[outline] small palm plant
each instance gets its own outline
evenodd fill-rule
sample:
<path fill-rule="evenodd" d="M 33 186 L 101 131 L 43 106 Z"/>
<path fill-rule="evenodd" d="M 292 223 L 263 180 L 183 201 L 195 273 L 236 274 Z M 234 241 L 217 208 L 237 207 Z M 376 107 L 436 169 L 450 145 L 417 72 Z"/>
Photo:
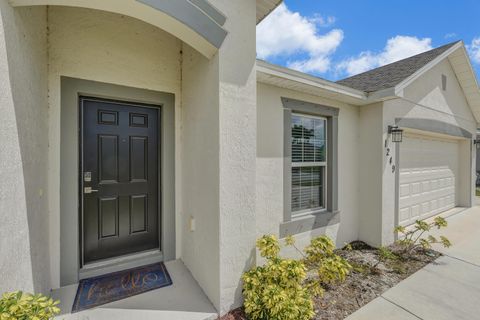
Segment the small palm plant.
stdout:
<path fill-rule="evenodd" d="M 431 222 L 417 220 L 411 229 L 403 226 L 399 226 L 395 228 L 395 231 L 402 235 L 401 239 L 397 241 L 397 244 L 401 246 L 403 254 L 409 254 L 420 248 L 426 250 L 431 248 L 433 244 L 440 244 L 447 248 L 451 246 L 451 242 L 445 236 L 441 236 L 438 238 L 432 235 L 425 236 L 426 232 L 428 234 L 433 229 L 440 229 L 448 226 L 447 221 L 441 217 L 437 217 Z"/>

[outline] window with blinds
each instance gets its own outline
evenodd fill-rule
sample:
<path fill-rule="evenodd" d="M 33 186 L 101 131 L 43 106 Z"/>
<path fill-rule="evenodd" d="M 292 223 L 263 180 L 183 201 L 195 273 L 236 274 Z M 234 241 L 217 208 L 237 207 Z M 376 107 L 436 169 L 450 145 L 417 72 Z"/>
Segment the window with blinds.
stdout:
<path fill-rule="evenodd" d="M 292 161 L 292 185 L 291 194 L 292 216 L 302 214 L 317 209 L 325 208 L 325 186 L 327 159 L 326 154 L 327 150 L 326 145 L 327 141 L 326 132 L 327 120 L 324 118 L 298 114 L 292 114 L 291 139 Z"/>

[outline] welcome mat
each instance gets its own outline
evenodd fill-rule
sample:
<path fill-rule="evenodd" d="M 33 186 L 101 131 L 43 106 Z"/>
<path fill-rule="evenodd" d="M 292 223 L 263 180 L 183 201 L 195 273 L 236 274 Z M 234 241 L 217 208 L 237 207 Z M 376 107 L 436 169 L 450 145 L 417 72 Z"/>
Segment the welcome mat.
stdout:
<path fill-rule="evenodd" d="M 72 310 L 73 313 L 88 309 L 149 291 L 171 285 L 172 281 L 167 269 L 163 263 L 156 263 L 149 265 L 135 268 L 113 273 L 81 280 L 78 287 Z"/>

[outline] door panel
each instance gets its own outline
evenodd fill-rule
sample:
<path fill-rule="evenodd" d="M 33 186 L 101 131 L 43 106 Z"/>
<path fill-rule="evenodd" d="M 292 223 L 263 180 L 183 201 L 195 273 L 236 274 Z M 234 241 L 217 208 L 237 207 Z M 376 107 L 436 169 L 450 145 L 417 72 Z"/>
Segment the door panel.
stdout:
<path fill-rule="evenodd" d="M 114 135 L 98 135 L 98 143 L 99 155 L 98 163 L 99 177 L 100 183 L 118 182 L 118 178 L 119 174 L 118 169 L 118 136 Z"/>
<path fill-rule="evenodd" d="M 92 193 L 87 192 L 83 194 L 83 259 L 85 263 L 151 249 L 159 248 L 159 205 L 158 201 L 159 161 L 159 109 L 91 98 L 81 98 L 83 155 L 82 164 L 82 187 L 91 187 Z"/>
<path fill-rule="evenodd" d="M 401 225 L 408 225 L 413 223 L 417 220 L 422 220 L 455 207 L 457 203 L 456 198 L 459 173 L 459 145 L 459 141 L 406 133 L 404 140 L 400 145 L 399 199 L 399 221 Z"/>

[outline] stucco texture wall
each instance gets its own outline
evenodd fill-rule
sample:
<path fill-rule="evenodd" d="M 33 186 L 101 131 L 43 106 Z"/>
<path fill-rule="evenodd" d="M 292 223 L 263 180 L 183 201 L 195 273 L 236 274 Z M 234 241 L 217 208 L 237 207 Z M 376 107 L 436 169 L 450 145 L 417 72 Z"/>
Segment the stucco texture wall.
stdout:
<path fill-rule="evenodd" d="M 359 108 L 340 102 L 259 83 L 257 89 L 257 172 L 256 176 L 257 190 L 256 209 L 257 213 L 256 236 L 258 237 L 264 234 L 273 234 L 278 236 L 280 223 L 283 223 L 284 207 L 283 177 L 284 155 L 284 129 L 282 97 L 305 101 L 332 107 L 339 108 L 338 131 L 338 202 L 340 214 L 340 223 L 308 232 L 296 235 L 299 246 L 307 245 L 312 237 L 325 234 L 333 238 L 338 246 L 358 238 L 359 211 L 359 166 L 360 152 L 358 131 L 359 127 Z"/>
<path fill-rule="evenodd" d="M 240 279 L 243 272 L 252 265 L 255 241 L 255 187 L 256 111 L 255 36 L 255 0 L 242 1 L 210 1 L 228 17 L 225 27 L 229 34 L 216 56 L 208 61 L 188 46 L 184 46 L 182 90 L 183 97 L 182 164 L 182 197 L 183 259 L 218 311 L 222 313 L 241 305 L 242 300 Z M 191 231 L 189 227 L 190 217 L 195 219 L 195 230 Z"/>
<path fill-rule="evenodd" d="M 17 197 L 4 205 L 8 208 L 21 209 L 10 226 L 21 226 L 21 231 L 11 235 L 12 239 L 22 239 L 15 250 L 22 256 L 17 259 L 26 269 L 18 272 L 24 279 L 24 289 L 33 289 L 32 265 L 29 238 L 34 238 L 42 250 L 36 250 L 43 258 L 41 275 L 34 276 L 44 282 L 47 289 L 60 287 L 60 246 L 73 248 L 79 244 L 76 236 L 61 238 L 60 222 L 63 210 L 77 211 L 77 185 L 61 186 L 61 176 L 68 175 L 71 182 L 77 179 L 77 151 L 73 151 L 67 160 L 61 158 L 61 118 L 62 111 L 60 81 L 63 76 L 171 93 L 175 94 L 176 121 L 175 125 L 176 137 L 176 177 L 177 257 L 182 257 L 219 311 L 224 312 L 241 304 L 241 273 L 252 264 L 255 240 L 256 94 L 255 53 L 255 0 L 231 2 L 220 1 L 213 3 L 229 17 L 225 27 L 231 32 L 218 54 L 209 61 L 173 36 L 141 21 L 117 14 L 80 8 L 54 6 L 37 8 L 44 16 L 31 20 L 32 31 L 43 32 L 42 44 L 32 44 L 35 48 L 15 48 L 15 52 L 31 53 L 41 49 L 38 54 L 43 60 L 21 61 L 26 58 L 22 55 L 4 65 L 26 64 L 19 69 L 28 80 L 24 82 L 29 94 L 19 99 L 35 99 L 38 108 L 45 107 L 43 115 L 32 106 L 25 110 L 32 113 L 38 123 L 32 123 L 39 150 L 32 150 L 32 154 L 39 154 L 35 167 L 40 172 L 35 181 L 48 181 L 48 195 L 43 193 L 43 202 L 37 208 L 48 216 L 36 225 L 42 236 L 47 229 L 49 236 L 40 241 L 27 231 L 27 190 L 11 193 Z M 4 134 L 12 137 L 8 151 L 11 162 L 5 161 L 13 182 L 9 187 L 28 189 L 23 183 L 26 169 L 19 166 L 21 154 L 21 142 L 15 140 L 22 128 L 15 121 L 14 91 L 6 81 L 4 94 L 6 113 L 13 121 Z M 190 215 L 196 219 L 196 231 L 190 232 L 188 222 Z M 5 12 L 13 16 L 22 10 L 9 8 Z M 35 73 L 34 67 L 39 68 L 42 79 Z M 14 30 L 9 36 L 22 35 Z M 3 70 L 7 80 L 10 70 Z M 15 46 L 23 42 L 14 38 Z M 32 85 L 32 80 L 39 84 L 38 88 Z M 33 191 L 41 194 L 35 184 Z"/>
<path fill-rule="evenodd" d="M 255 183 L 256 115 L 255 32 L 255 0 L 231 1 L 212 0 L 211 3 L 227 16 L 225 28 L 229 33 L 216 56 L 208 61 L 188 47 L 184 46 L 183 69 L 183 103 L 182 162 L 183 168 L 182 193 L 183 259 L 218 311 L 223 313 L 242 304 L 240 275 L 253 263 L 255 239 Z M 189 231 L 189 218 L 194 217 L 196 224 L 195 231 Z"/>
<path fill-rule="evenodd" d="M 396 194 L 397 172 L 392 170 L 392 165 L 388 162 L 391 156 L 393 160 L 393 164 L 397 165 L 396 144 L 391 142 L 388 138 L 388 126 L 395 124 L 396 119 L 421 119 L 436 120 L 457 126 L 470 132 L 475 135 L 477 125 L 450 63 L 445 59 L 407 86 L 403 91 L 401 97 L 389 100 L 373 105 L 361 107 L 361 115 L 362 159 L 363 163 L 361 175 L 361 180 L 370 179 L 371 187 L 361 189 L 362 215 L 360 226 L 360 239 L 372 245 L 384 245 L 392 243 L 396 238 L 393 230 L 397 223 L 396 210 Z M 461 200 L 456 203 L 463 206 L 471 206 L 473 198 L 474 169 L 471 163 L 475 163 L 475 153 L 471 151 L 471 141 L 463 138 L 460 142 L 459 162 L 461 166 L 461 177 L 457 189 Z M 447 90 L 442 90 L 442 74 L 447 77 Z"/>
<path fill-rule="evenodd" d="M 49 76 L 48 80 L 49 92 L 49 139 L 50 143 L 49 156 L 49 190 L 52 190 L 49 197 L 51 216 L 50 228 L 51 232 L 50 248 L 52 283 L 54 288 L 59 286 L 60 263 L 60 203 L 61 199 L 60 172 L 61 165 L 60 152 L 60 116 L 62 112 L 60 98 L 60 77 L 65 76 L 175 94 L 176 122 L 175 126 L 177 140 L 180 135 L 181 83 L 181 41 L 169 34 L 153 26 L 135 19 L 107 12 L 77 8 L 52 6 L 48 8 L 49 46 Z M 75 189 L 67 193 L 74 198 L 70 202 L 71 210 L 76 210 Z M 77 170 L 72 170 L 61 174 L 70 174 L 76 180 Z M 76 245 L 79 241 L 72 236 L 70 245 Z M 176 177 L 180 176 L 180 166 L 176 167 Z M 176 150 L 175 159 L 179 159 L 180 150 Z M 180 248 L 177 246 L 177 254 L 180 255 Z M 79 155 L 73 155 L 77 160 Z M 180 231 L 176 234 L 180 238 Z M 178 190 L 180 184 L 176 183 Z"/>
<path fill-rule="evenodd" d="M 44 271 L 49 269 L 49 236 L 47 200 L 47 163 L 48 133 L 47 118 L 48 114 L 47 95 L 47 33 L 45 8 L 24 8 L 20 10 L 13 10 L 5 0 L 0 0 L 1 17 L 0 62 L 1 83 L 0 88 L 0 113 L 2 117 L 0 128 L 0 178 L 0 214 L 1 218 L 0 233 L 4 240 L 0 242 L 0 291 L 21 290 L 44 292 L 48 291 L 50 282 L 49 273 Z"/>
<path fill-rule="evenodd" d="M 417 79 L 404 89 L 402 98 L 386 101 L 384 107 L 383 123 L 384 127 L 384 138 L 386 138 L 386 132 L 388 125 L 394 123 L 396 118 L 415 118 L 436 120 L 457 126 L 470 132 L 474 137 L 476 133 L 477 123 L 466 100 L 465 96 L 448 59 L 444 60 Z M 460 173 L 457 182 L 457 205 L 464 206 L 471 206 L 473 202 L 474 180 L 474 169 L 472 165 L 475 161 L 476 152 L 471 152 L 471 142 L 468 138 L 459 141 L 460 150 L 459 155 Z M 395 184 L 389 165 L 385 165 L 383 178 L 384 190 Z M 395 197 L 390 194 L 384 194 L 383 207 L 384 212 L 391 212 L 394 203 Z M 397 221 L 390 217 L 384 217 L 388 222 L 384 230 L 391 230 Z M 447 78 L 446 90 L 442 90 L 442 74 Z M 383 236 L 388 243 L 393 240 L 391 232 Z M 384 157 L 384 164 L 389 160 Z"/>
<path fill-rule="evenodd" d="M 2 197 L 7 198 L 2 214 L 14 208 L 19 214 L 4 218 L 11 230 L 5 233 L 18 247 L 4 249 L 1 253 L 17 252 L 20 267 L 8 261 L 24 279 L 10 282 L 17 286 L 22 283 L 24 289 L 34 289 L 34 278 L 45 284 L 45 288 L 56 288 L 60 286 L 61 246 L 78 247 L 78 236 L 61 238 L 61 224 L 62 210 L 77 211 L 78 185 L 62 186 L 60 177 L 67 175 L 70 182 L 76 180 L 78 173 L 78 151 L 72 152 L 67 160 L 61 158 L 62 131 L 61 80 L 63 76 L 171 93 L 175 94 L 176 121 L 175 125 L 176 139 L 176 175 L 177 257 L 182 257 L 219 311 L 224 312 L 241 304 L 241 274 L 253 263 L 256 213 L 255 209 L 256 127 L 255 20 L 256 1 L 252 0 L 231 2 L 211 1 L 228 17 L 225 28 L 230 32 L 222 47 L 212 59 L 208 60 L 173 36 L 151 25 L 126 16 L 82 8 L 54 6 L 23 10 L 37 13 L 18 23 L 15 19 L 22 16 L 23 9 L 12 9 L 5 0 L 1 0 L 4 28 L 11 43 L 2 46 L 2 66 L 18 67 L 18 76 L 9 69 L 0 70 L 17 88 L 4 80 L 2 94 L 6 118 L 9 125 L 2 129 L 2 140 L 9 141 L 2 149 L 2 168 L 9 185 L 2 184 Z M 30 218 L 29 205 L 42 213 L 44 219 L 34 218 L 36 233 L 26 227 Z M 28 134 L 35 137 L 25 154 L 22 142 L 23 128 L 29 128 Z M 196 230 L 190 233 L 187 222 L 190 215 L 196 218 Z M 19 164 L 25 155 L 29 156 L 30 163 Z M 35 253 L 29 252 L 32 240 L 36 243 Z M 17 112 L 17 106 L 29 103 L 28 107 Z M 33 277 L 37 263 L 41 271 Z M 9 44 L 14 55 L 8 57 Z M 37 253 L 42 260 L 34 261 Z M 7 275 L 11 269 L 3 269 Z"/>
<path fill-rule="evenodd" d="M 182 185 L 180 206 L 182 235 L 182 259 L 215 306 L 219 308 L 220 293 L 219 264 L 219 160 L 219 114 L 218 56 L 210 61 L 188 46 L 184 45 L 182 72 L 182 122 L 183 126 L 181 141 L 182 167 Z M 190 230 L 190 218 L 195 220 L 195 231 Z"/>
<path fill-rule="evenodd" d="M 395 99 L 384 102 L 385 115 L 384 116 L 384 122 L 387 123 L 394 117 L 401 118 L 420 118 L 433 119 L 456 125 L 469 131 L 474 135 L 476 132 L 477 124 L 475 120 L 454 72 L 447 58 L 413 82 L 403 90 L 403 99 Z M 442 91 L 442 75 L 445 75 L 447 79 L 447 89 Z"/>
<path fill-rule="evenodd" d="M 377 103 L 370 105 L 360 107 L 360 131 L 359 129 L 360 142 L 359 158 L 360 200 L 359 206 L 360 210 L 359 235 L 359 239 L 373 245 L 377 245 L 381 243 L 382 226 L 382 197 L 384 192 L 382 182 L 383 164 L 382 160 L 383 156 L 384 142 L 382 138 L 383 128 L 383 103 Z"/>
<path fill-rule="evenodd" d="M 220 203 L 220 309 L 221 313 L 241 305 L 242 298 L 240 277 L 245 270 L 250 267 L 253 261 L 255 238 L 255 227 L 256 213 L 255 208 L 256 134 L 256 75 L 255 71 L 256 45 L 255 41 L 256 23 L 256 1 L 252 0 L 233 1 L 214 0 L 210 2 L 228 17 L 224 27 L 229 33 L 219 52 L 219 96 L 220 107 L 219 111 L 220 181 L 219 185 Z"/>

